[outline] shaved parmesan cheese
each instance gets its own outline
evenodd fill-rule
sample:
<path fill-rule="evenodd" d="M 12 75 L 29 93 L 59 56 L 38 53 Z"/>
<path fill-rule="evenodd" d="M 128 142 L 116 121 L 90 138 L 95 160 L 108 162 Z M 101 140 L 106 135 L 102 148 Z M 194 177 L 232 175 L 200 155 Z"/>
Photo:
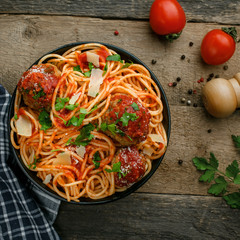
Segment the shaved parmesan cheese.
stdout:
<path fill-rule="evenodd" d="M 46 176 L 43 182 L 43 183 L 47 185 L 50 181 L 52 179 L 52 175 L 50 174 L 46 175 Z"/>
<path fill-rule="evenodd" d="M 60 153 L 56 156 L 57 158 L 53 160 L 53 165 L 71 165 L 71 158 L 69 153 L 67 152 L 63 152 L 65 153 Z"/>
<path fill-rule="evenodd" d="M 32 124 L 29 118 L 25 117 L 27 116 L 20 115 L 18 120 L 16 120 L 16 125 L 17 133 L 22 136 L 30 137 L 32 134 Z"/>
<path fill-rule="evenodd" d="M 153 140 L 151 141 L 158 142 L 165 143 L 165 142 L 161 135 L 155 134 L 149 134 L 148 136 Z"/>
<path fill-rule="evenodd" d="M 78 93 L 74 95 L 73 95 L 69 101 L 69 104 L 75 104 L 75 103 L 78 99 L 81 94 L 82 93 Z"/>
<path fill-rule="evenodd" d="M 82 158 L 84 158 L 84 157 L 86 150 L 84 146 L 79 146 L 81 147 L 77 147 L 76 151 L 78 155 Z"/>
<path fill-rule="evenodd" d="M 144 148 L 143 150 L 143 154 L 147 154 L 145 155 L 151 156 L 154 150 L 151 148 Z"/>
<path fill-rule="evenodd" d="M 89 85 L 88 96 L 95 97 L 99 91 L 100 87 L 100 85 L 101 85 L 103 81 L 103 76 L 102 78 L 103 71 L 99 69 L 92 69 L 91 74 L 90 81 Z"/>
<path fill-rule="evenodd" d="M 94 53 L 88 52 L 86 53 L 87 57 L 87 61 L 92 63 L 97 67 L 99 67 L 99 55 L 98 55 Z"/>

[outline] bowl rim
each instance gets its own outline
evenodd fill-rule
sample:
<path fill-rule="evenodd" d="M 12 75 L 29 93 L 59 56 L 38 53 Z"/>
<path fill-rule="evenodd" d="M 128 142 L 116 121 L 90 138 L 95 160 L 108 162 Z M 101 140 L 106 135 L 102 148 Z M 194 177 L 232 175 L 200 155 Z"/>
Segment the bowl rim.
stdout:
<path fill-rule="evenodd" d="M 153 80 L 157 85 L 161 93 L 161 99 L 165 106 L 164 109 L 167 117 L 166 121 L 168 128 L 166 132 L 167 138 L 167 147 L 165 153 L 159 158 L 154 160 L 155 164 L 154 168 L 152 168 L 148 174 L 128 188 L 122 192 L 115 193 L 112 195 L 102 199 L 97 199 L 97 200 L 85 198 L 89 201 L 81 201 L 81 197 L 79 202 L 72 201 L 68 201 L 64 198 L 58 195 L 58 194 L 42 183 L 36 181 L 30 176 L 30 172 L 34 173 L 26 167 L 21 158 L 18 154 L 19 150 L 15 149 L 10 140 L 10 145 L 14 156 L 19 166 L 24 173 L 27 178 L 38 188 L 47 194 L 56 199 L 63 201 L 67 203 L 78 205 L 95 205 L 107 203 L 115 201 L 123 198 L 129 195 L 134 192 L 146 183 L 152 176 L 156 172 L 166 153 L 168 146 L 170 138 L 171 126 L 171 118 L 170 109 L 166 95 L 164 90 L 161 84 L 155 75 L 145 63 L 133 54 L 122 48 L 108 43 L 99 42 L 91 41 L 81 41 L 79 42 L 75 42 L 63 45 L 55 49 L 48 52 L 43 55 L 32 64 L 28 69 L 30 69 L 33 65 L 37 64 L 40 59 L 45 56 L 49 54 L 55 53 L 66 48 L 68 49 L 64 51 L 66 51 L 76 46 L 84 44 L 94 43 L 101 44 L 117 52 L 120 56 L 124 54 L 132 59 L 137 63 L 143 65 L 149 72 Z M 10 137 L 11 129 L 10 122 L 12 117 L 12 113 L 14 110 L 14 105 L 17 87 L 17 84 L 12 96 L 8 110 L 8 133 Z"/>

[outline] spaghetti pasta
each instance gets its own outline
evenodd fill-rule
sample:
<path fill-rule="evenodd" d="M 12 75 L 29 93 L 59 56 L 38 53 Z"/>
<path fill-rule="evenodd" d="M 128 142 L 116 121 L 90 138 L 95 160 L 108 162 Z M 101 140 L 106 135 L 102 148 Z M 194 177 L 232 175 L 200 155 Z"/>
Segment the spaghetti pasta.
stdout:
<path fill-rule="evenodd" d="M 14 116 L 11 120 L 11 141 L 14 148 L 19 149 L 21 158 L 25 165 L 31 170 L 36 172 L 38 177 L 50 188 L 60 196 L 70 201 L 80 201 L 82 197 L 94 199 L 101 199 L 126 189 L 149 173 L 153 162 L 164 154 L 167 143 L 167 138 L 163 123 L 163 107 L 160 91 L 146 68 L 142 65 L 126 62 L 114 51 L 99 43 L 80 44 L 61 55 L 55 54 L 49 54 L 45 56 L 33 67 L 24 73 L 18 84 L 14 108 Z M 24 129 L 31 129 L 31 136 L 24 135 Z M 25 117 L 25 121 L 19 121 Z"/>

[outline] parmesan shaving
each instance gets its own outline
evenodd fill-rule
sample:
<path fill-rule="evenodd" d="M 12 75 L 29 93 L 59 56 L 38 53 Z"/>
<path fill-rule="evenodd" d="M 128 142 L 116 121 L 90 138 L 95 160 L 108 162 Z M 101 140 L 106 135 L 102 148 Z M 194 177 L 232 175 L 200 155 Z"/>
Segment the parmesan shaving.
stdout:
<path fill-rule="evenodd" d="M 43 183 L 47 185 L 50 181 L 52 179 L 52 175 L 50 174 L 46 175 L 46 176 L 43 182 Z"/>
<path fill-rule="evenodd" d="M 99 91 L 100 87 L 100 86 L 103 82 L 103 76 L 102 78 L 103 71 L 99 69 L 94 69 L 96 68 L 92 69 L 91 74 L 90 81 L 89 85 L 88 96 L 95 97 Z"/>
<path fill-rule="evenodd" d="M 84 158 L 84 157 L 86 150 L 84 146 L 79 146 L 81 147 L 77 147 L 76 151 L 78 155 L 82 158 Z"/>
<path fill-rule="evenodd" d="M 57 158 L 53 160 L 53 165 L 71 165 L 71 158 L 69 153 L 67 152 L 63 152 L 65 153 L 60 153 L 56 156 Z"/>
<path fill-rule="evenodd" d="M 160 142 L 165 144 L 165 142 L 161 135 L 155 134 L 150 134 L 148 135 L 152 140 L 152 141 L 156 142 Z"/>
<path fill-rule="evenodd" d="M 151 156 L 154 150 L 151 148 L 144 148 L 143 150 L 143 154 L 147 154 L 145 155 Z"/>
<path fill-rule="evenodd" d="M 99 67 L 99 55 L 98 55 L 94 53 L 88 52 L 86 53 L 87 57 L 87 61 L 92 63 L 97 67 Z"/>
<path fill-rule="evenodd" d="M 16 120 L 16 125 L 17 133 L 22 136 L 30 137 L 32 134 L 32 124 L 29 118 L 26 117 L 22 115 L 20 115 L 18 120 Z"/>
<path fill-rule="evenodd" d="M 69 104 L 75 104 L 75 103 L 78 99 L 81 94 L 82 93 L 78 93 L 74 95 L 73 95 L 69 101 Z"/>

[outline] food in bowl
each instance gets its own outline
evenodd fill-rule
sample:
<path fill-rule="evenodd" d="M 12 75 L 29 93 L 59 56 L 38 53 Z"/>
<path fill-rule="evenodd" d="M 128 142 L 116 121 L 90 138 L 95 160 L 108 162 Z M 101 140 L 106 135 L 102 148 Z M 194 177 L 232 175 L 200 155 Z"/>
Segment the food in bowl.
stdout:
<path fill-rule="evenodd" d="M 49 54 L 40 59 L 38 63 L 25 72 L 19 82 L 17 88 L 14 107 L 14 115 L 11 120 L 11 141 L 14 148 L 19 150 L 22 161 L 31 171 L 35 171 L 40 179 L 50 188 L 68 201 L 79 201 L 83 198 L 102 199 L 112 195 L 116 192 L 122 192 L 139 181 L 151 171 L 153 161 L 160 158 L 164 154 L 167 144 L 167 137 L 163 122 L 163 107 L 160 90 L 147 69 L 142 65 L 122 60 L 118 53 L 102 44 L 96 43 L 89 43 L 76 46 L 68 50 L 63 55 Z"/>

